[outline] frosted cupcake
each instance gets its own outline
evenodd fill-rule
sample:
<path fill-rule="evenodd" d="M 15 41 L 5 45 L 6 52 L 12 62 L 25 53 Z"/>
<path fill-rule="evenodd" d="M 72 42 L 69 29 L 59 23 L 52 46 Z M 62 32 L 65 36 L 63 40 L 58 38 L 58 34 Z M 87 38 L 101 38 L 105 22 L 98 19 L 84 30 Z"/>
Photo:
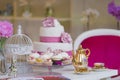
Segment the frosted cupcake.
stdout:
<path fill-rule="evenodd" d="M 53 65 L 62 65 L 65 64 L 66 62 L 63 61 L 65 61 L 71 57 L 66 52 L 62 52 L 56 55 L 55 55 L 52 57 Z M 64 62 L 64 63 L 63 62 Z"/>
<path fill-rule="evenodd" d="M 37 59 L 41 56 L 37 53 L 31 53 L 28 57 L 28 62 L 31 63 L 35 63 L 36 62 L 36 58 Z"/>

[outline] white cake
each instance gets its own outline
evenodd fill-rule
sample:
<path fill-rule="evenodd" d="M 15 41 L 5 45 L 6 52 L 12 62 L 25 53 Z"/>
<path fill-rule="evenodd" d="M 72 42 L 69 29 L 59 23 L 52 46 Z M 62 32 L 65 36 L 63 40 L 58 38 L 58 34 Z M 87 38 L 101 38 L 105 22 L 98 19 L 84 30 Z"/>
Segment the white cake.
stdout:
<path fill-rule="evenodd" d="M 48 51 L 48 48 L 52 50 L 50 51 L 61 50 L 68 53 L 71 57 L 72 53 L 72 41 L 71 36 L 67 33 L 64 32 L 64 27 L 60 24 L 58 20 L 51 17 L 47 17 L 44 21 L 43 19 L 43 26 L 40 27 L 40 35 L 39 33 L 40 37 L 40 42 L 34 42 L 34 50 L 35 50 L 41 53 L 44 53 Z"/>
<path fill-rule="evenodd" d="M 56 19 L 54 20 L 54 26 L 53 27 L 40 27 L 40 37 L 60 37 L 62 32 L 64 32 L 64 29 L 63 26 L 58 23 L 58 21 Z M 54 26 L 56 26 L 54 27 Z"/>
<path fill-rule="evenodd" d="M 70 43 L 71 44 L 67 43 L 52 43 L 38 42 L 34 42 L 34 48 L 36 51 L 43 52 L 47 52 L 48 48 L 51 48 L 52 51 L 56 50 L 57 49 L 58 49 L 68 52 L 72 50 L 72 44 Z"/>

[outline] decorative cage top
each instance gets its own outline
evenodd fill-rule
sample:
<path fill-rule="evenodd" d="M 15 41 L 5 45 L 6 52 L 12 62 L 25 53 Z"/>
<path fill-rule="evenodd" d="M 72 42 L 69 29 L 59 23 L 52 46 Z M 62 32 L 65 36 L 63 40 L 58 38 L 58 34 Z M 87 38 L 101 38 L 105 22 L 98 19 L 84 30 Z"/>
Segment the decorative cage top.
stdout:
<path fill-rule="evenodd" d="M 21 55 L 30 54 L 33 49 L 33 45 L 32 41 L 29 37 L 24 34 L 22 34 L 21 27 L 21 25 L 18 25 L 18 29 L 17 34 L 14 35 L 7 39 L 5 46 L 5 52 L 9 54 L 14 54 Z"/>

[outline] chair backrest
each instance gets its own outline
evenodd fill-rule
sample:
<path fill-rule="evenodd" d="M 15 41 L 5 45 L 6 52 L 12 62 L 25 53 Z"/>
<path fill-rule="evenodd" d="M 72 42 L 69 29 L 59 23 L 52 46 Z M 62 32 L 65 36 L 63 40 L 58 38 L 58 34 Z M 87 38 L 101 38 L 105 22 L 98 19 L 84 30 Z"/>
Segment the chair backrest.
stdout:
<path fill-rule="evenodd" d="M 89 48 L 91 52 L 90 57 L 89 55 L 88 62 L 89 62 L 88 65 L 92 67 L 94 66 L 92 65 L 96 62 L 101 62 L 105 63 L 105 65 L 107 68 L 118 69 L 120 74 L 120 32 L 119 30 L 109 29 L 93 29 L 95 30 L 90 30 L 85 32 L 81 34 L 75 39 L 74 46 L 74 51 L 76 51 L 76 49 L 80 46 L 78 45 L 82 45 L 84 49 L 85 48 Z"/>

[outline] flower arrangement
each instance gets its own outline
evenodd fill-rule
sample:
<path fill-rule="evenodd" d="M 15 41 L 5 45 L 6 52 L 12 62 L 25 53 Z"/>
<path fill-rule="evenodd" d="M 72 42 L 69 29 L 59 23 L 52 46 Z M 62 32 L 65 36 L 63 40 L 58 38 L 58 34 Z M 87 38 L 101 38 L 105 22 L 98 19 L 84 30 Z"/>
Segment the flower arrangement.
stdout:
<path fill-rule="evenodd" d="M 92 21 L 99 16 L 99 12 L 95 9 L 88 8 L 88 9 L 82 12 L 82 18 L 80 20 L 82 24 L 87 25 L 88 30 L 91 22 Z"/>
<path fill-rule="evenodd" d="M 112 0 L 108 5 L 108 13 L 115 17 L 117 20 L 117 28 L 119 28 L 120 15 L 120 6 L 116 6 L 114 2 L 114 0 Z"/>
<path fill-rule="evenodd" d="M 7 38 L 9 38 L 13 33 L 13 24 L 12 24 L 8 21 L 0 21 L 0 49 L 4 47 L 3 46 Z"/>

